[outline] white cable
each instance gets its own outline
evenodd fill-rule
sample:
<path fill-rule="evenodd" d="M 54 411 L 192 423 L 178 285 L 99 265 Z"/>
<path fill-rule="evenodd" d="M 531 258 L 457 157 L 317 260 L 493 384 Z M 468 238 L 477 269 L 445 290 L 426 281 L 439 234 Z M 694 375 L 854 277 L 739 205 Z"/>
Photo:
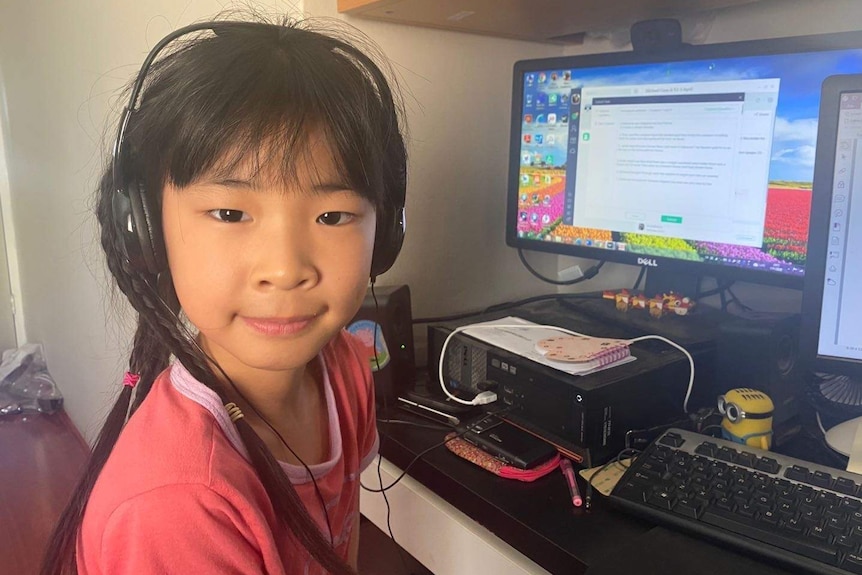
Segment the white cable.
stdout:
<path fill-rule="evenodd" d="M 446 386 L 443 372 L 446 355 L 446 350 L 450 341 L 456 334 L 469 329 L 497 329 L 501 328 L 532 329 L 549 329 L 575 336 L 587 337 L 591 336 L 556 326 L 546 325 L 502 324 L 474 325 L 456 327 L 446 338 L 443 343 L 438 364 L 438 381 L 445 395 L 452 400 L 461 404 L 474 406 L 491 403 L 497 400 L 496 393 L 486 391 L 480 392 L 471 402 L 461 399 L 453 395 Z M 646 335 L 624 341 L 629 345 L 633 343 L 650 339 L 654 339 L 665 342 L 683 353 L 689 361 L 690 371 L 690 376 L 683 404 L 684 413 L 688 413 L 688 402 L 693 388 L 695 369 L 693 358 L 689 352 L 678 344 L 664 337 L 656 335 Z"/>
<path fill-rule="evenodd" d="M 685 414 L 688 414 L 688 403 L 693 387 L 695 372 L 695 368 L 693 358 L 688 351 L 678 344 L 664 337 L 656 335 L 647 335 L 628 340 L 629 344 L 650 339 L 654 339 L 665 342 L 683 353 L 688 360 L 690 368 L 690 376 L 683 404 L 683 410 Z"/>
<path fill-rule="evenodd" d="M 828 434 L 824 427 L 822 423 L 822 420 L 819 411 L 815 411 L 816 419 L 818 426 L 824 437 Z"/>

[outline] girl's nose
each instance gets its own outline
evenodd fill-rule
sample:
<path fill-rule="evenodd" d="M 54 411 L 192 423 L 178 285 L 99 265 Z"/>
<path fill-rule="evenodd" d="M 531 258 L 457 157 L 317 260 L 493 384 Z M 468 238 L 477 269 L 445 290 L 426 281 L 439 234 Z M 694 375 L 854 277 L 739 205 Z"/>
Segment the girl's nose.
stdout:
<path fill-rule="evenodd" d="M 271 235 L 259 245 L 255 259 L 256 263 L 253 271 L 252 280 L 257 289 L 289 289 L 310 287 L 317 283 L 319 276 L 318 271 L 313 262 L 313 257 L 300 234 L 296 233 L 285 232 Z"/>

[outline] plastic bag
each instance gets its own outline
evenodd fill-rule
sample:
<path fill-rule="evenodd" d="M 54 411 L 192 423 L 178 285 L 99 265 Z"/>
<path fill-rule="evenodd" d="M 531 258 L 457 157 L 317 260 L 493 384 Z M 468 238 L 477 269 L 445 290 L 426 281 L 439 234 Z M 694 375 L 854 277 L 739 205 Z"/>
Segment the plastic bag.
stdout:
<path fill-rule="evenodd" d="M 48 370 L 39 344 L 26 344 L 20 348 L 4 351 L 0 363 L 0 416 L 32 411 L 44 413 L 53 413 L 63 406 L 63 398 Z"/>

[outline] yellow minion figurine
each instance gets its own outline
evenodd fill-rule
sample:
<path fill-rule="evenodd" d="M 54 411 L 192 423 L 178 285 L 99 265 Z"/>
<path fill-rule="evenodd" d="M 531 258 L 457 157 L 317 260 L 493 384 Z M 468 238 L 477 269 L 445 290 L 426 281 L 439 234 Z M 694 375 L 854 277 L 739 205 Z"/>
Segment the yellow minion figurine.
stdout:
<path fill-rule="evenodd" d="M 729 391 L 718 398 L 718 410 L 723 415 L 722 424 L 722 438 L 738 443 L 766 450 L 770 449 L 773 434 L 772 427 L 774 405 L 771 399 L 764 393 L 758 390 L 747 388 L 737 388 Z"/>

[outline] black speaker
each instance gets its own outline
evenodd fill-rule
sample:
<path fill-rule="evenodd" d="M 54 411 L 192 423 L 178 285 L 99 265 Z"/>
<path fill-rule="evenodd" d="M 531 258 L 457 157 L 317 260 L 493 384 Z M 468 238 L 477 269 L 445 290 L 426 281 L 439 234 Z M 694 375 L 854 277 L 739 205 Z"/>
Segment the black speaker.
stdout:
<path fill-rule="evenodd" d="M 370 287 L 362 306 L 346 328 L 363 344 L 367 352 L 375 382 L 375 394 L 379 404 L 393 400 L 405 390 L 413 388 L 415 381 L 415 364 L 410 291 L 407 285 L 398 286 L 375 286 L 373 295 Z"/>
<path fill-rule="evenodd" d="M 635 52 L 655 53 L 673 50 L 682 47 L 682 30 L 680 22 L 674 19 L 653 19 L 634 23 L 630 29 L 632 47 Z"/>
<path fill-rule="evenodd" d="M 720 325 L 716 351 L 716 374 L 717 393 L 723 393 L 732 388 L 748 387 L 764 391 L 772 400 L 775 407 L 773 423 L 777 435 L 781 428 L 794 424 L 804 397 L 804 370 L 798 358 L 798 348 L 800 317 L 796 314 L 779 314 L 753 313 L 746 316 L 729 319 Z"/>

